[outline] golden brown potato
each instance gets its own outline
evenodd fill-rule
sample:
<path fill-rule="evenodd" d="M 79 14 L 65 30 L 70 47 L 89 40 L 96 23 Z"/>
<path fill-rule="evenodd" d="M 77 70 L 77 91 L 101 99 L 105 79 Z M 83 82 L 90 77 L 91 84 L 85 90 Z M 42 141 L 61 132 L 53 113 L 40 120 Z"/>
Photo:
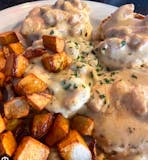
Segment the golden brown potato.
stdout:
<path fill-rule="evenodd" d="M 24 46 L 19 42 L 15 42 L 17 43 L 10 43 L 8 46 L 10 53 L 14 53 L 16 55 L 23 54 L 23 53 L 25 50 Z"/>
<path fill-rule="evenodd" d="M 30 95 L 26 95 L 28 101 L 34 109 L 38 110 L 39 111 L 43 110 L 47 105 L 49 103 L 52 101 L 52 95 L 45 93 L 34 93 Z"/>
<path fill-rule="evenodd" d="M 0 113 L 0 133 L 2 133 L 6 128 L 5 122 Z"/>
<path fill-rule="evenodd" d="M 29 136 L 25 137 L 24 137 L 20 143 L 16 151 L 13 159 L 16 160 L 47 160 L 50 150 L 48 147 L 37 140 Z"/>
<path fill-rule="evenodd" d="M 41 56 L 46 53 L 48 52 L 44 49 L 42 48 L 36 48 L 34 49 L 27 49 L 24 53 L 23 55 L 27 58 L 29 59 Z"/>
<path fill-rule="evenodd" d="M 2 50 L 0 48 L 0 57 L 4 57 L 4 54 Z"/>
<path fill-rule="evenodd" d="M 31 132 L 33 137 L 37 138 L 38 139 L 44 136 L 48 131 L 52 123 L 52 114 L 50 113 L 45 113 L 43 114 L 38 114 L 34 116 L 32 126 Z"/>
<path fill-rule="evenodd" d="M 18 125 L 19 126 L 22 122 L 22 119 L 9 119 L 11 120 L 7 120 L 7 122 L 6 129 L 12 131 L 16 129 Z"/>
<path fill-rule="evenodd" d="M 7 119 L 11 119 L 24 117 L 28 115 L 29 113 L 29 106 L 25 98 L 23 97 L 17 97 L 9 101 L 4 104 L 4 112 Z"/>
<path fill-rule="evenodd" d="M 0 155 L 6 154 L 10 156 L 11 157 L 14 153 L 16 149 L 17 145 L 16 141 L 11 131 L 8 131 L 0 135 Z"/>
<path fill-rule="evenodd" d="M 4 72 L 6 77 L 6 81 L 10 80 L 13 74 L 13 70 L 15 59 L 15 55 L 14 54 L 10 54 L 7 58 L 6 60 L 5 71 Z"/>
<path fill-rule="evenodd" d="M 68 119 L 64 118 L 61 114 L 58 114 L 51 129 L 50 131 L 49 129 L 49 132 L 46 138 L 46 140 L 45 140 L 48 145 L 51 146 L 55 144 L 64 138 L 65 138 L 69 131 L 69 123 Z"/>
<path fill-rule="evenodd" d="M 28 75 L 21 79 L 18 83 L 16 87 L 16 91 L 21 94 L 23 95 L 32 94 L 38 92 L 42 92 L 47 88 L 47 84 L 33 74 L 28 74 Z"/>
<path fill-rule="evenodd" d="M 64 39 L 58 37 L 47 35 L 43 35 L 42 40 L 43 38 L 43 43 L 44 47 L 54 52 L 62 52 L 64 49 L 65 44 Z"/>
<path fill-rule="evenodd" d="M 47 56 L 42 58 L 42 62 L 45 68 L 50 72 L 58 72 L 66 68 L 71 63 L 71 59 L 67 56 L 65 52 L 60 52 L 62 53 L 58 53 L 50 55 Z"/>
<path fill-rule="evenodd" d="M 6 63 L 6 59 L 4 57 L 0 57 L 0 71 L 3 72 L 5 68 Z"/>
<path fill-rule="evenodd" d="M 0 87 L 2 87 L 4 85 L 5 77 L 4 73 L 0 72 Z"/>
<path fill-rule="evenodd" d="M 94 121 L 90 118 L 85 116 L 77 115 L 71 120 L 71 125 L 72 129 L 75 129 L 76 130 L 83 135 L 92 135 L 92 132 L 94 128 Z"/>
<path fill-rule="evenodd" d="M 10 53 L 11 54 L 9 49 L 8 46 L 4 45 L 6 46 L 2 46 L 2 50 L 4 54 L 4 56 L 6 59 L 9 55 L 10 57 Z"/>
<path fill-rule="evenodd" d="M 61 141 L 58 145 L 58 150 L 61 156 L 64 160 L 74 160 L 83 159 L 92 160 L 92 156 L 90 151 L 87 145 L 83 139 L 79 134 L 77 131 L 73 130 L 71 130 L 66 138 Z"/>
<path fill-rule="evenodd" d="M 0 45 L 7 45 L 11 43 L 15 43 L 20 41 L 19 40 L 17 37 L 16 33 L 12 31 L 8 31 L 10 32 L 5 32 L 0 34 Z"/>
<path fill-rule="evenodd" d="M 19 56 L 15 56 L 15 60 L 13 68 L 13 76 L 18 77 L 16 78 L 20 78 L 24 73 L 26 69 L 29 64 L 28 59 L 26 58 L 22 55 L 17 55 Z"/>

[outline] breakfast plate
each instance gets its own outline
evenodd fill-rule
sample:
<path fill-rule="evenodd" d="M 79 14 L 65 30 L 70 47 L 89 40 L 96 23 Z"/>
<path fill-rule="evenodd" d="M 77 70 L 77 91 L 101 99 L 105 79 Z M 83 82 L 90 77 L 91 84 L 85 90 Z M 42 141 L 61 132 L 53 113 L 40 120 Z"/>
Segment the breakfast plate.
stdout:
<path fill-rule="evenodd" d="M 37 6 L 39 6 L 48 4 L 52 4 L 56 1 L 54 0 L 47 0 L 49 1 L 44 1 L 30 2 L 19 5 L 5 9 L 1 11 L 0 12 L 0 32 L 11 30 L 15 27 L 20 24 L 20 23 L 25 17 L 31 9 Z M 86 1 L 87 3 L 90 7 L 91 11 L 90 16 L 91 20 L 95 26 L 96 22 L 98 25 L 98 20 L 104 19 L 105 17 L 109 15 L 116 10 L 116 7 L 109 5 L 101 3 L 96 2 Z"/>

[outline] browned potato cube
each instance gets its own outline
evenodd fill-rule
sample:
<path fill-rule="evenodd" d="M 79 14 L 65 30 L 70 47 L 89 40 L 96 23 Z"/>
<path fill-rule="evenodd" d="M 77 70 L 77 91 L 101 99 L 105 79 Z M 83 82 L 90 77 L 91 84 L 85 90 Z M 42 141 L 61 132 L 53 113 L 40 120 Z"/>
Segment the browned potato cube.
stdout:
<path fill-rule="evenodd" d="M 71 63 L 71 59 L 67 56 L 65 52 L 60 52 L 62 53 L 58 53 L 50 55 L 47 56 L 42 58 L 42 62 L 45 68 L 50 72 L 58 72 L 66 68 Z"/>
<path fill-rule="evenodd" d="M 28 74 L 27 76 L 21 79 L 18 83 L 16 87 L 16 90 L 23 95 L 36 93 L 37 92 L 42 92 L 47 88 L 47 84 L 33 74 Z"/>
<path fill-rule="evenodd" d="M 0 87 L 2 87 L 4 83 L 5 77 L 4 73 L 0 72 Z"/>
<path fill-rule="evenodd" d="M 92 132 L 94 128 L 94 121 L 90 118 L 85 116 L 77 115 L 72 119 L 71 124 L 72 129 L 75 129 L 76 130 L 83 135 L 92 135 Z"/>
<path fill-rule="evenodd" d="M 23 122 L 22 119 L 9 119 L 11 120 L 7 120 L 7 124 L 6 129 L 12 131 L 14 130 Z"/>
<path fill-rule="evenodd" d="M 77 131 L 73 130 L 71 130 L 67 137 L 61 141 L 58 145 L 58 150 L 61 156 L 64 160 L 92 160 L 92 156 L 90 151 L 88 147 L 83 139 L 79 134 Z"/>
<path fill-rule="evenodd" d="M 6 154 L 10 156 L 11 157 L 14 153 L 17 147 L 17 144 L 15 139 L 11 131 L 8 131 L 0 135 L 0 155 Z"/>
<path fill-rule="evenodd" d="M 31 137 L 27 136 L 28 137 L 24 137 L 20 143 L 16 151 L 13 159 L 16 160 L 47 160 L 50 150 L 48 147 L 37 140 Z"/>
<path fill-rule="evenodd" d="M 21 54 L 25 51 L 24 46 L 19 42 L 15 42 L 17 43 L 11 43 L 8 45 L 10 53 L 15 53 L 15 55 L 17 55 Z"/>
<path fill-rule="evenodd" d="M 23 56 L 21 55 L 19 55 L 15 57 L 15 61 L 13 71 L 13 75 L 18 78 L 22 76 L 24 73 L 26 69 L 29 64 L 28 59 L 27 59 Z"/>
<path fill-rule="evenodd" d="M 28 95 L 26 96 L 28 100 L 28 101 L 31 105 L 32 107 L 39 111 L 40 111 L 46 107 L 48 103 L 50 103 L 52 100 L 52 95 L 50 95 L 46 93 L 34 93 L 30 95 Z"/>
<path fill-rule="evenodd" d="M 44 47 L 54 52 L 62 52 L 64 49 L 65 44 L 64 39 L 58 37 L 47 35 L 43 35 L 42 40 L 43 38 L 43 43 Z"/>
<path fill-rule="evenodd" d="M 7 32 L 5 32 L 0 34 L 0 45 L 7 45 L 11 43 L 15 43 L 19 41 L 19 39 L 17 37 L 16 33 L 11 31 Z"/>
<path fill-rule="evenodd" d="M 4 71 L 6 63 L 6 59 L 4 57 L 0 57 L 0 71 Z"/>
<path fill-rule="evenodd" d="M 31 132 L 33 137 L 37 138 L 38 139 L 44 136 L 48 131 L 52 123 L 52 114 L 50 113 L 45 113 L 43 114 L 39 114 L 34 116 L 32 126 Z"/>
<path fill-rule="evenodd" d="M 7 82 L 10 78 L 11 80 L 11 78 L 13 74 L 13 70 L 15 59 L 15 55 L 14 54 L 10 54 L 7 58 L 6 60 L 5 71 L 6 80 Z"/>
<path fill-rule="evenodd" d="M 2 50 L 4 54 L 5 59 L 6 58 L 10 56 L 10 54 L 11 54 L 9 49 L 8 46 L 4 46 L 3 45 Z"/>
<path fill-rule="evenodd" d="M 27 49 L 24 53 L 23 55 L 27 58 L 29 59 L 41 56 L 46 53 L 48 52 L 44 49 L 42 48 L 36 48 L 34 49 Z"/>
<path fill-rule="evenodd" d="M 29 106 L 27 102 L 24 97 L 19 97 L 15 98 L 9 101 L 4 104 L 4 112 L 7 119 L 19 118 L 27 116 L 29 113 Z"/>
<path fill-rule="evenodd" d="M 0 113 L 0 133 L 2 133 L 6 128 L 6 126 L 4 120 L 1 115 Z"/>
<path fill-rule="evenodd" d="M 0 57 L 4 57 L 4 54 L 2 50 L 0 48 Z"/>
<path fill-rule="evenodd" d="M 58 114 L 51 129 L 48 134 L 45 141 L 46 141 L 46 143 L 50 146 L 51 146 L 55 144 L 64 138 L 65 138 L 69 131 L 69 123 L 68 119 L 64 118 L 61 114 Z"/>

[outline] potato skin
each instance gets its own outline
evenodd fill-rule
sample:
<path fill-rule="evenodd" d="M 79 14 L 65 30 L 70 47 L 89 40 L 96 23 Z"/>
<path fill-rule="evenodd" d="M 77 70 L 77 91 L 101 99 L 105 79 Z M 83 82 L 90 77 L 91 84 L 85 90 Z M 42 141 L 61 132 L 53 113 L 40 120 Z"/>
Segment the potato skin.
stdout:
<path fill-rule="evenodd" d="M 22 95 L 32 94 L 34 93 L 46 91 L 44 90 L 47 88 L 47 84 L 33 74 L 28 74 L 28 75 L 21 79 L 17 84 L 15 90 L 16 88 L 16 92 L 21 94 Z"/>
<path fill-rule="evenodd" d="M 77 115 L 73 117 L 71 121 L 71 125 L 72 129 L 75 129 L 76 130 L 84 136 L 88 136 L 86 135 L 91 136 L 92 134 L 92 132 L 94 128 L 94 121 L 88 117 L 80 115 Z"/>
<path fill-rule="evenodd" d="M 62 53 L 58 53 L 50 55 L 47 56 L 42 58 L 42 62 L 45 68 L 50 72 L 59 72 L 67 67 L 68 67 L 71 62 L 71 59 L 67 56 L 65 52 L 60 52 Z"/>
<path fill-rule="evenodd" d="M 36 48 L 34 49 L 27 49 L 23 54 L 25 57 L 29 59 L 41 56 L 46 53 L 48 52 L 44 49 L 42 48 Z"/>
<path fill-rule="evenodd" d="M 64 49 L 65 44 L 64 39 L 54 36 L 46 35 L 44 35 L 42 36 L 43 42 L 44 47 L 56 53 L 58 52 L 58 53 L 63 51 Z"/>
<path fill-rule="evenodd" d="M 52 95 L 45 93 L 32 93 L 34 94 L 26 95 L 26 96 L 29 103 L 33 108 L 39 111 L 43 110 L 47 105 L 49 103 L 52 101 Z"/>
<path fill-rule="evenodd" d="M 6 154 L 10 156 L 11 157 L 14 153 L 17 147 L 17 144 L 15 139 L 11 131 L 7 131 L 7 132 L 1 134 L 0 137 L 0 155 Z"/>
<path fill-rule="evenodd" d="M 50 151 L 49 147 L 48 147 L 37 140 L 29 136 L 27 136 L 23 138 L 18 147 L 16 151 L 13 159 L 16 160 L 27 160 L 25 159 L 32 160 L 47 160 L 48 156 L 50 152 Z"/>
<path fill-rule="evenodd" d="M 15 98 L 9 101 L 4 104 L 4 112 L 7 119 L 19 118 L 27 116 L 29 113 L 29 106 L 25 98 L 23 97 L 19 97 Z"/>
<path fill-rule="evenodd" d="M 52 123 L 52 120 L 53 118 L 51 113 L 46 113 L 42 114 L 38 114 L 34 116 L 32 126 L 31 132 L 33 137 L 37 139 L 39 139 L 45 135 L 48 131 Z"/>
<path fill-rule="evenodd" d="M 68 119 L 64 118 L 61 114 L 58 114 L 55 120 L 51 129 L 48 133 L 45 140 L 48 145 L 51 146 L 55 144 L 61 140 L 66 137 L 69 131 L 69 123 Z"/>
<path fill-rule="evenodd" d="M 19 40 L 17 37 L 16 33 L 12 31 L 8 31 L 8 32 L 1 33 L 0 36 L 0 45 L 7 45 L 11 43 L 15 43 L 20 41 Z"/>

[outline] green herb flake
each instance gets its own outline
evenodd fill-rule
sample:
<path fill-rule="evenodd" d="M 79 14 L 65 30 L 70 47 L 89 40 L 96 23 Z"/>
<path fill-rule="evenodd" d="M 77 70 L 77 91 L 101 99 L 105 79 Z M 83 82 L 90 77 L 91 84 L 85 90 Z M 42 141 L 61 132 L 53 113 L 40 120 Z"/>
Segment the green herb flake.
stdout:
<path fill-rule="evenodd" d="M 86 87 L 83 83 L 82 86 L 83 88 L 87 88 Z"/>
<path fill-rule="evenodd" d="M 93 72 L 90 72 L 90 77 L 93 78 L 94 78 L 94 76 Z"/>
<path fill-rule="evenodd" d="M 121 42 L 121 47 L 125 46 L 126 45 L 126 41 L 124 40 L 122 41 Z"/>
<path fill-rule="evenodd" d="M 50 33 L 50 35 L 54 35 L 54 30 L 51 30 Z"/>
<path fill-rule="evenodd" d="M 102 94 L 98 96 L 102 99 L 105 99 L 105 95 L 103 94 Z"/>

